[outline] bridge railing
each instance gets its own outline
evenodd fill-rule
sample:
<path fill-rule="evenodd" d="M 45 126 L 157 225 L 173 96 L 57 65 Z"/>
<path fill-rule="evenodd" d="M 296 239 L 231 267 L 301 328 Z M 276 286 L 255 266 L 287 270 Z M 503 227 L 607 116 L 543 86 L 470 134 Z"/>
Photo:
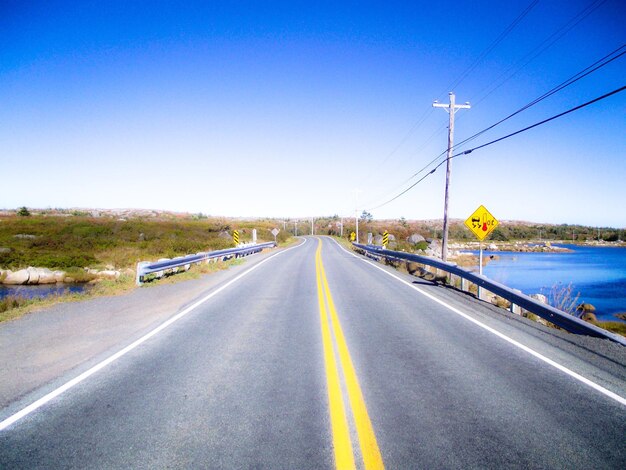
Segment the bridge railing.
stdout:
<path fill-rule="evenodd" d="M 241 257 L 260 252 L 264 249 L 268 248 L 272 248 L 276 246 L 276 242 L 269 242 L 257 244 L 253 243 L 249 244 L 243 244 L 237 247 L 233 248 L 208 252 L 203 252 L 191 255 L 153 262 L 146 261 L 137 263 L 136 282 L 137 285 L 141 285 L 147 275 L 155 273 L 164 273 L 165 271 L 205 261 L 222 259 L 225 260 L 234 257 Z"/>
<path fill-rule="evenodd" d="M 444 262 L 434 258 L 410 253 L 387 250 L 379 246 L 353 243 L 354 247 L 372 257 L 403 261 L 408 261 L 431 267 L 462 279 L 462 290 L 467 290 L 467 282 L 472 283 L 510 302 L 512 311 L 518 306 L 572 333 L 586 335 L 610 340 L 626 346 L 626 338 L 616 334 L 612 333 L 548 305 L 479 274 L 471 272 L 459 267 L 454 263 Z"/>

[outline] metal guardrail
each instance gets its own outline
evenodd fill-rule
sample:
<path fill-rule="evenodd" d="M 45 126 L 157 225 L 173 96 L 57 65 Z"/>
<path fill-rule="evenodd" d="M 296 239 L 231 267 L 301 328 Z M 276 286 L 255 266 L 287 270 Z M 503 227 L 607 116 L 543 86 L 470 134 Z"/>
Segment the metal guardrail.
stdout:
<path fill-rule="evenodd" d="M 459 267 L 454 263 L 445 262 L 429 257 L 409 253 L 386 250 L 379 246 L 353 243 L 354 247 L 372 255 L 391 259 L 409 261 L 433 267 L 466 280 L 511 302 L 512 306 L 516 305 L 572 333 L 607 339 L 626 346 L 626 338 L 605 330 L 539 301 L 479 274 L 473 273 Z"/>
<path fill-rule="evenodd" d="M 154 262 L 140 262 L 137 264 L 136 285 L 142 285 L 145 276 L 149 274 L 162 272 L 183 266 L 219 258 L 225 260 L 234 257 L 241 257 L 260 252 L 264 249 L 277 246 L 275 242 L 269 242 L 257 244 L 247 244 L 234 248 L 227 249 L 208 252 L 203 252 L 192 255 Z"/>

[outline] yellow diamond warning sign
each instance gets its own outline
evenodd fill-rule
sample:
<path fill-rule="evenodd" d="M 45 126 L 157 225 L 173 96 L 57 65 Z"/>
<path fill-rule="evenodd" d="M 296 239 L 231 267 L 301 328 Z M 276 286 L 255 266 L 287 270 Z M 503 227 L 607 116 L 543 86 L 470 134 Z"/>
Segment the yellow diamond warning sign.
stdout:
<path fill-rule="evenodd" d="M 482 204 L 465 222 L 465 224 L 475 235 L 480 241 L 484 240 L 498 225 L 498 221 Z"/>

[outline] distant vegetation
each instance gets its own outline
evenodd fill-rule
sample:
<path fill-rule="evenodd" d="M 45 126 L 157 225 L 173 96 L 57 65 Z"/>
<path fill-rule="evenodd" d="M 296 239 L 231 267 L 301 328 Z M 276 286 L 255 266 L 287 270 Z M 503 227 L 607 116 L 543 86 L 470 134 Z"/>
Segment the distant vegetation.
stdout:
<path fill-rule="evenodd" d="M 274 227 L 281 230 L 277 238 L 279 242 L 284 242 L 295 233 L 296 220 L 245 220 L 209 217 L 203 214 L 160 214 L 152 212 L 145 216 L 98 214 L 81 210 L 54 210 L 38 211 L 22 207 L 17 211 L 0 214 L 0 268 L 13 270 L 30 266 L 60 269 L 113 266 L 117 268 L 134 267 L 137 261 L 167 258 L 232 246 L 232 230 L 239 230 L 242 242 L 251 240 L 253 227 L 257 229 L 259 240 L 274 240 L 270 232 Z M 617 240 L 624 236 L 618 229 L 585 227 L 577 225 L 555 225 L 502 222 L 487 241 L 542 240 L 586 241 L 600 239 L 607 241 Z M 364 210 L 359 221 L 361 241 L 366 241 L 366 233 L 371 232 L 376 236 L 387 230 L 395 239 L 392 249 L 409 250 L 424 249 L 428 243 L 421 241 L 414 245 L 406 241 L 411 234 L 418 234 L 428 240 L 441 238 L 441 221 L 377 220 Z M 341 233 L 341 217 L 334 215 L 314 219 L 315 234 L 337 235 Z M 474 241 L 473 236 L 460 220 L 452 220 L 450 227 L 450 241 Z M 311 233 L 311 219 L 297 221 L 298 235 Z M 343 234 L 346 239 L 355 228 L 354 218 L 344 218 L 343 223 Z"/>
<path fill-rule="evenodd" d="M 500 225 L 494 231 L 487 240 L 504 242 L 515 241 L 528 241 L 533 240 L 573 242 L 577 243 L 596 240 L 601 240 L 609 242 L 626 238 L 626 230 L 606 227 L 592 227 L 565 224 L 559 225 L 541 224 L 521 222 L 506 222 L 500 221 Z M 359 219 L 359 231 L 363 241 L 365 241 L 366 233 L 371 231 L 374 235 L 381 234 L 386 230 L 394 235 L 401 249 L 403 244 L 410 234 L 417 233 L 427 239 L 442 239 L 442 224 L 441 220 L 419 221 L 408 221 L 403 217 L 396 220 L 374 220 L 369 212 L 363 211 Z M 339 235 L 341 218 L 336 215 L 315 219 L 316 233 L 320 234 Z M 450 222 L 449 236 L 452 241 L 462 242 L 475 241 L 475 237 L 465 226 L 462 220 L 455 219 Z M 349 236 L 350 232 L 355 230 L 355 221 L 353 217 L 344 219 L 344 236 Z M 310 226 L 307 233 L 310 233 Z"/>
<path fill-rule="evenodd" d="M 232 247 L 232 230 L 239 230 L 242 242 L 252 239 L 252 229 L 256 227 L 259 240 L 269 241 L 275 239 L 270 232 L 275 227 L 282 228 L 282 224 L 269 220 L 240 221 L 193 216 L 172 218 L 146 218 L 90 217 L 85 212 L 75 211 L 66 215 L 32 215 L 28 216 L 12 215 L 0 216 L 0 268 L 15 270 L 29 266 L 63 269 L 88 267 L 95 268 L 111 265 L 117 268 L 134 267 L 139 260 L 154 260 L 164 257 L 170 258 L 203 251 Z M 277 238 L 280 243 L 286 241 L 291 235 L 281 230 Z"/>

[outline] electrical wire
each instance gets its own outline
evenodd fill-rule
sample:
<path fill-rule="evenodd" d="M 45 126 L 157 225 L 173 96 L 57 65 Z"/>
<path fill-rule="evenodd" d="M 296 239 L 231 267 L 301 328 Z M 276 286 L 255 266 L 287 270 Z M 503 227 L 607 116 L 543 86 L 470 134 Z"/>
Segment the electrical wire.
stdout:
<path fill-rule="evenodd" d="M 486 48 L 482 52 L 474 61 L 446 90 L 450 90 L 462 83 L 467 77 L 480 63 L 484 58 L 498 46 L 537 4 L 540 0 L 533 0 L 493 42 Z M 413 124 L 409 130 L 394 148 L 382 161 L 381 165 L 384 165 L 408 140 L 419 127 L 432 115 L 433 111 L 432 107 L 425 111 L 419 119 Z"/>
<path fill-rule="evenodd" d="M 563 82 L 504 118 L 475 134 L 458 143 L 453 147 L 458 148 L 466 144 L 511 118 L 535 105 L 567 87 L 616 60 L 626 54 L 626 43 L 574 75 Z"/>
<path fill-rule="evenodd" d="M 533 0 L 522 12 L 492 43 L 492 44 L 483 51 L 466 70 L 463 74 L 448 87 L 447 90 L 453 90 L 464 81 L 467 77 L 493 49 L 495 49 L 502 41 L 522 20 L 539 2 L 539 0 Z"/>
<path fill-rule="evenodd" d="M 611 96 L 626 90 L 626 86 L 621 87 L 592 100 L 546 119 L 504 136 L 468 150 L 456 154 L 451 156 L 450 159 L 469 154 L 475 151 L 497 143 L 534 128 L 566 115 L 586 107 L 597 102 L 605 99 Z M 436 172 L 436 170 L 449 160 L 448 159 L 444 159 L 428 173 L 395 196 L 387 201 L 377 206 L 365 210 L 369 211 L 377 209 L 386 205 L 394 201 L 412 189 L 427 178 L 427 177 Z"/>
<path fill-rule="evenodd" d="M 492 83 L 496 82 L 513 70 L 513 72 L 501 81 L 493 88 L 474 102 L 474 107 L 483 101 L 517 74 L 521 70 L 527 65 L 548 49 L 582 21 L 606 2 L 606 0 L 595 0 L 566 23 L 515 64 L 510 67 L 494 81 Z M 491 84 L 484 88 L 483 91 L 489 88 Z"/>
<path fill-rule="evenodd" d="M 556 93 L 575 83 L 583 78 L 605 66 L 622 56 L 626 53 L 626 44 L 621 46 L 572 76 L 560 84 L 550 90 L 499 121 L 462 141 L 452 147 L 456 149 L 474 140 L 481 135 L 494 128 L 509 119 L 544 100 Z M 403 186 L 430 167 L 434 163 L 447 153 L 446 149 L 400 184 L 399 186 Z"/>

